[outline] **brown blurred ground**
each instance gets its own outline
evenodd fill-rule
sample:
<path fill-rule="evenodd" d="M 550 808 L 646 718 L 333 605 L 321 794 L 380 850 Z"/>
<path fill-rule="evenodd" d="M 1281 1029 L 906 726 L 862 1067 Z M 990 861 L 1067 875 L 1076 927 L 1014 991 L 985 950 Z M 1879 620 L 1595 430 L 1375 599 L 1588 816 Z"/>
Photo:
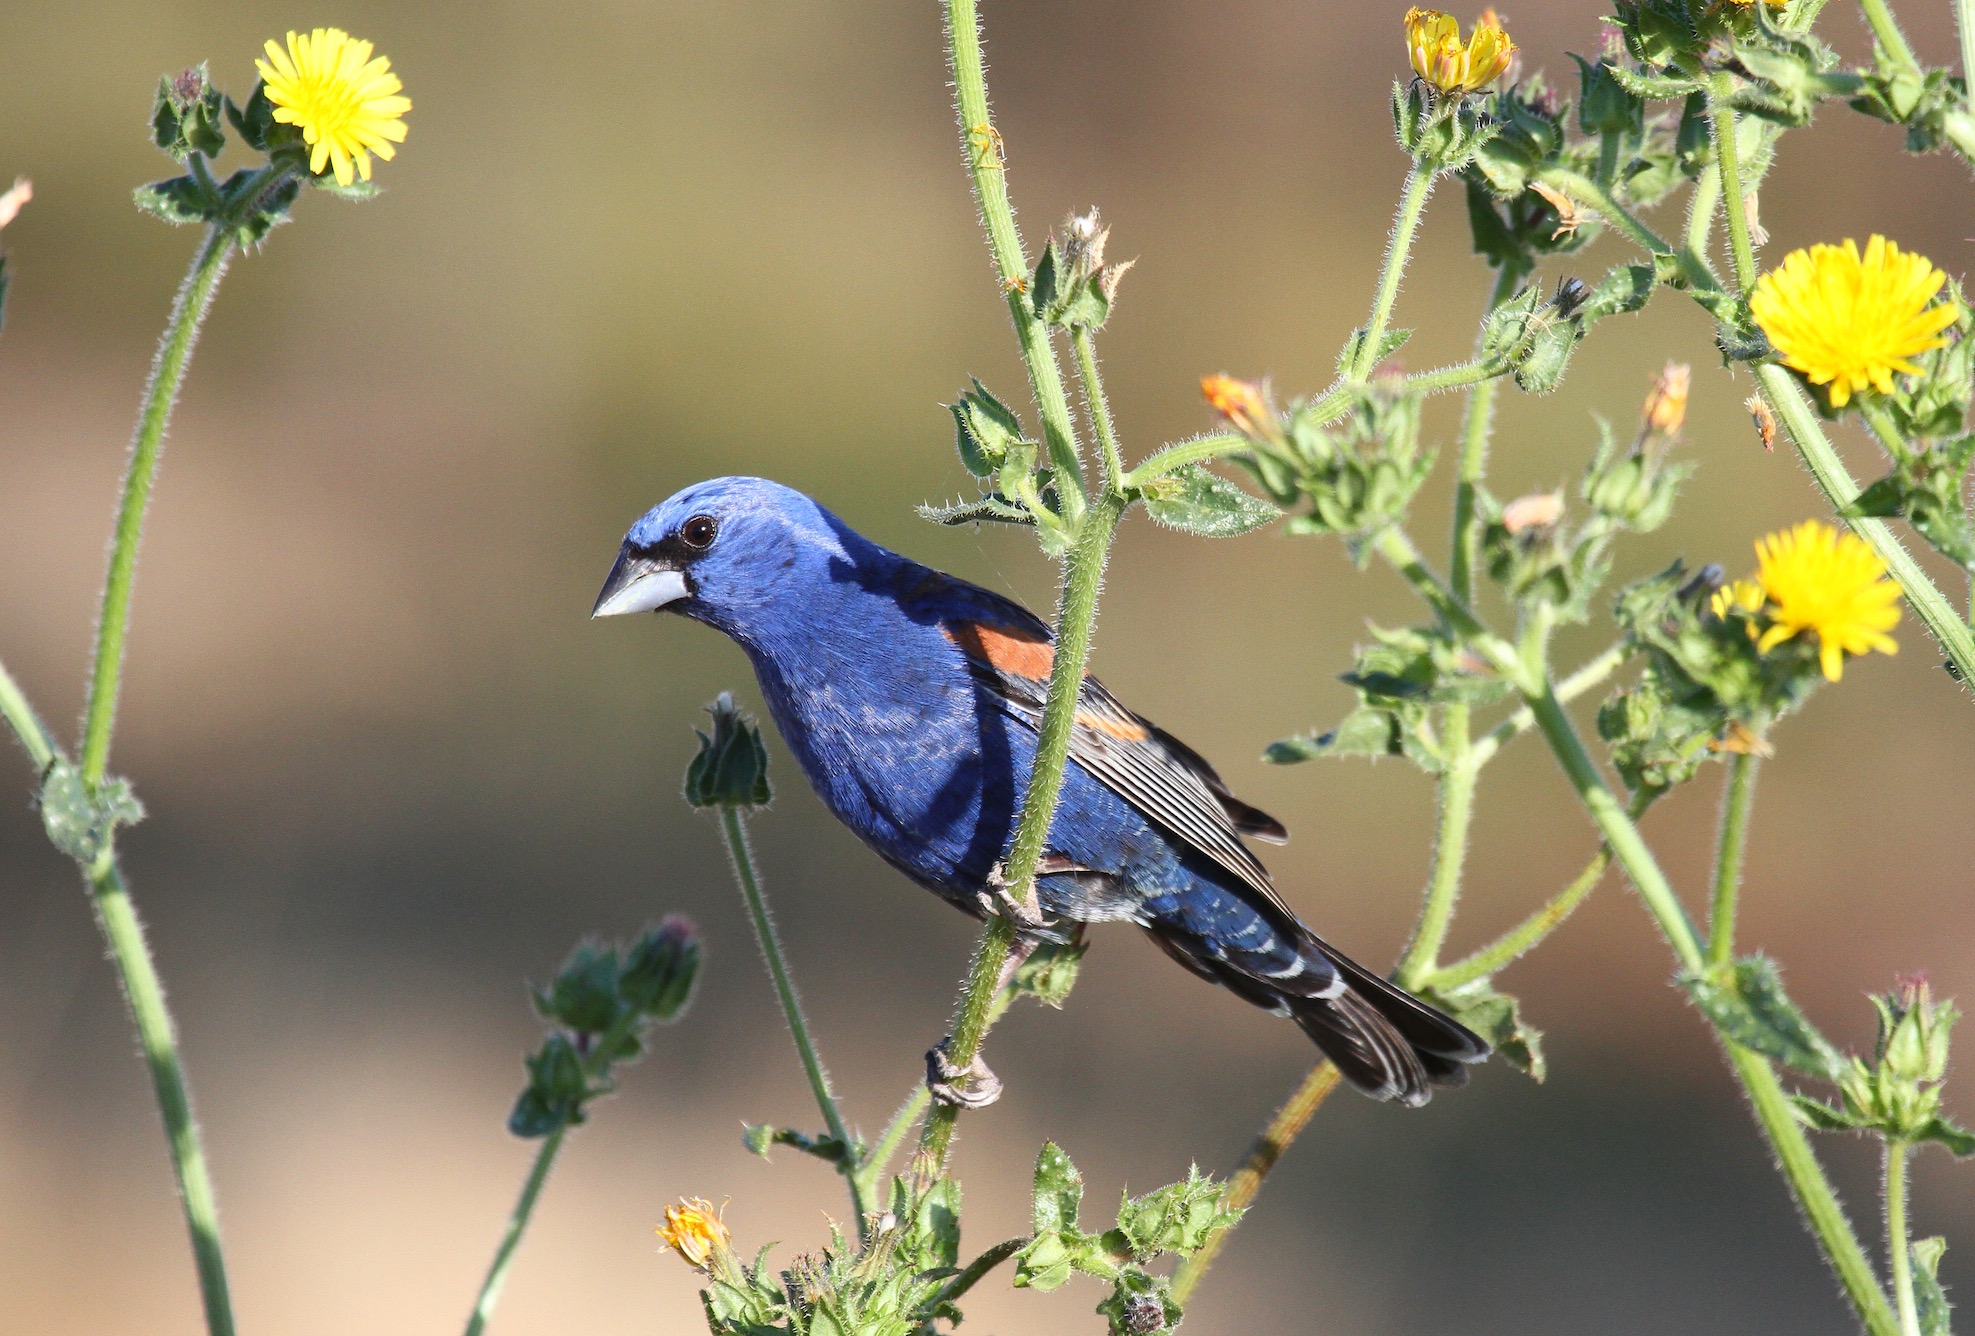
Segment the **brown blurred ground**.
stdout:
<path fill-rule="evenodd" d="M 765 1167 L 738 1147 L 740 1121 L 813 1122 L 711 830 L 675 797 L 697 707 L 723 687 L 755 697 L 743 658 L 709 632 L 674 622 L 591 626 L 584 614 L 628 520 L 682 483 L 719 472 L 763 472 L 807 489 L 877 538 L 1046 605 L 1052 576 L 1024 536 L 932 530 L 909 507 L 960 489 L 942 402 L 973 373 L 1011 397 L 1022 384 L 961 179 L 932 3 L 346 6 L 333 12 L 189 2 L 15 7 L 0 65 L 0 172 L 32 175 L 37 200 L 5 237 L 17 271 L 0 371 L 0 652 L 53 722 L 73 719 L 121 453 L 152 339 L 193 241 L 127 208 L 127 190 L 166 171 L 142 131 L 156 74 L 211 56 L 219 82 L 244 94 L 258 41 L 291 25 L 341 22 L 392 55 L 417 106 L 382 201 L 356 208 L 318 197 L 227 280 L 175 425 L 145 551 L 117 759 L 152 810 L 124 850 L 177 1009 L 219 1190 L 246 1332 L 445 1332 L 460 1321 L 527 1160 L 501 1124 L 536 1032 L 522 994 L 586 930 L 623 934 L 675 908 L 699 919 L 712 954 L 699 1004 L 565 1154 L 496 1322 L 502 1333 L 691 1331 L 691 1277 L 650 1236 L 661 1204 L 682 1191 L 726 1198 L 743 1241 L 810 1247 L 841 1198 L 823 1170 L 787 1154 Z M 1549 1035 L 1553 1078 L 1539 1089 L 1501 1065 L 1417 1115 L 1340 1098 L 1297 1149 L 1207 1287 L 1188 1330 L 1208 1332 L 1844 1332 L 1849 1324 L 1645 918 L 1615 883 L 1507 983 Z M 1384 109 L 1403 6 L 1117 1 L 988 5 L 994 92 L 1030 237 L 1069 208 L 1101 204 L 1135 270 L 1105 349 L 1121 424 L 1136 452 L 1207 426 L 1196 377 L 1220 369 L 1314 390 L 1365 304 L 1401 170 Z M 1348 699 L 1336 678 L 1365 622 L 1413 615 L 1389 577 L 1355 575 L 1335 545 L 1268 535 L 1208 544 L 1130 524 L 1120 541 L 1096 655 L 1110 685 L 1215 756 L 1243 794 L 1285 817 L 1298 838 L 1271 860 L 1292 900 L 1343 945 L 1378 960 L 1403 940 L 1426 859 L 1431 789 L 1404 766 L 1264 767 L 1267 740 L 1337 718 Z M 194 1332 L 197 1302 L 150 1094 L 72 870 L 42 842 L 19 769 L 0 832 L 0 1332 Z M 1785 960 L 1794 992 L 1842 1040 L 1866 1040 L 1864 991 L 1925 965 L 1942 993 L 1975 994 L 1973 716 L 1910 621 L 1898 659 L 1863 662 L 1780 732 L 1754 827 L 1744 940 Z M 1094 1203 L 1232 1159 L 1311 1056 L 1296 1033 L 1180 975 L 1129 932 L 1111 931 L 1066 1014 L 1019 1015 L 994 1042 L 1012 1097 L 968 1123 L 960 1160 L 976 1247 L 1021 1231 L 1026 1165 L 1049 1135 L 1088 1171 Z M 941 1030 L 972 931 L 830 825 L 777 751 L 781 799 L 756 836 L 822 1043 L 859 1123 L 880 1125 Z M 1705 465 L 1674 525 L 1624 551 L 1624 578 L 1682 554 L 1742 567 L 1759 532 L 1821 509 L 1795 462 L 1759 451 L 1698 311 L 1665 298 L 1645 318 L 1602 328 L 1557 397 L 1506 403 L 1494 463 L 1502 494 L 1572 477 L 1602 412 L 1623 423 L 1667 355 L 1696 363 L 1690 449 Z M 1899 156 L 1895 132 L 1836 110 L 1795 138 L 1762 203 L 1772 250 L 1881 229 L 1960 274 L 1969 260 L 1966 169 Z M 1477 941 L 1555 890 L 1592 844 L 1553 766 L 1527 742 L 1489 771 L 1457 945 Z M 1433 204 L 1400 312 L 1418 366 L 1463 355 L 1484 285 L 1454 190 Z M 1918 1171 L 1916 1228 L 1952 1240 L 1944 1277 L 1975 1286 L 1970 1170 L 1929 1154 Z M 969 1332 L 1092 1332 L 1095 1285 L 1034 1297 L 990 1282 L 970 1309 Z M 1712 774 L 1649 823 L 1677 884 L 1697 900 L 1716 801 Z M 1534 67 L 1594 46 L 1595 7 L 1532 3 L 1507 14 Z M 1863 1145 L 1825 1142 L 1862 1228 L 1875 1227 L 1875 1170 Z M 1923 55 L 1949 57 L 1946 6 L 1907 7 Z M 1825 27 L 1857 51 L 1862 29 L 1836 5 Z M 1593 275 L 1624 253 L 1608 241 L 1573 266 Z"/>

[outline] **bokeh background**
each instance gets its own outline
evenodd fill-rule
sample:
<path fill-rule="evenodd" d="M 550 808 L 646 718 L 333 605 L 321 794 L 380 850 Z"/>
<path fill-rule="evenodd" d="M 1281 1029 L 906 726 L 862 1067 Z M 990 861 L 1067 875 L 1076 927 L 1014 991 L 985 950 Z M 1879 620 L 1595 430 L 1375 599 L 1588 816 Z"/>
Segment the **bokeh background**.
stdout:
<path fill-rule="evenodd" d="M 122 846 L 177 1013 L 222 1205 L 243 1331 L 442 1332 L 460 1323 L 532 1151 L 502 1128 L 537 1029 L 523 994 L 585 932 L 627 935 L 668 910 L 692 914 L 710 945 L 699 1003 L 564 1153 L 495 1324 L 503 1333 L 692 1331 L 695 1279 L 651 1237 L 662 1204 L 684 1192 L 723 1199 L 743 1243 L 812 1247 L 842 1199 L 826 1169 L 788 1153 L 765 1165 L 739 1147 L 741 1121 L 815 1121 L 711 827 L 677 798 L 699 706 L 723 688 L 758 701 L 739 651 L 678 620 L 586 620 L 627 522 L 680 485 L 721 472 L 761 472 L 808 490 L 878 540 L 1047 606 L 1053 573 L 1023 534 L 935 530 L 911 509 L 963 489 L 942 403 L 975 374 L 1012 399 L 1023 383 L 966 192 L 931 1 L 288 6 L 173 1 L 14 6 L 0 58 L 0 173 L 32 176 L 37 198 L 5 237 L 16 275 L 0 363 L 0 653 L 58 726 L 75 718 L 122 450 L 154 338 L 195 239 L 131 210 L 129 188 L 168 172 L 144 129 L 157 74 L 211 57 L 217 81 L 244 96 L 258 42 L 291 26 L 342 23 L 391 55 L 417 107 L 382 200 L 358 207 L 317 196 L 227 279 L 177 416 L 145 545 L 116 763 L 152 812 Z M 1503 977 L 1548 1036 L 1552 1078 L 1540 1088 L 1500 1063 L 1416 1114 L 1337 1098 L 1281 1169 L 1194 1308 L 1195 1332 L 1845 1332 L 1851 1326 L 1650 923 L 1615 879 L 1541 953 Z M 1122 429 L 1134 453 L 1209 426 L 1196 378 L 1221 369 L 1314 391 L 1366 304 L 1402 170 L 1386 111 L 1404 7 L 1253 0 L 999 0 L 987 7 L 992 87 L 1030 240 L 1070 209 L 1102 205 L 1119 255 L 1141 255 L 1103 348 Z M 1356 574 L 1336 544 L 1267 534 L 1208 543 L 1137 521 L 1122 532 L 1094 660 L 1114 690 L 1202 748 L 1297 837 L 1270 859 L 1291 902 L 1347 949 L 1382 962 L 1403 942 L 1426 866 L 1431 787 L 1402 765 L 1264 766 L 1268 740 L 1339 718 L 1351 644 L 1415 613 L 1388 574 Z M 196 1294 L 151 1095 L 73 869 L 42 840 L 22 765 L 0 808 L 0 1329 L 12 1335 L 199 1331 Z M 1869 1042 L 1867 991 L 1924 966 L 1942 993 L 1975 994 L 1975 718 L 1910 619 L 1899 658 L 1866 660 L 1779 731 L 1755 819 L 1743 940 L 1784 960 L 1795 995 L 1842 1042 Z M 1077 1158 L 1100 1205 L 1202 1165 L 1224 1171 L 1312 1057 L 1298 1033 L 1181 974 L 1130 930 L 1105 930 L 1068 1010 L 1016 1014 L 992 1045 L 1010 1097 L 966 1122 L 959 1160 L 975 1247 L 1023 1231 L 1026 1172 L 1044 1136 Z M 755 837 L 821 1044 L 859 1124 L 880 1126 L 942 1031 L 974 929 L 872 858 L 827 819 L 776 746 L 779 799 Z M 1703 466 L 1674 524 L 1622 550 L 1622 578 L 1685 555 L 1746 567 L 1756 535 L 1823 509 L 1791 455 L 1762 453 L 1696 308 L 1664 297 L 1643 317 L 1601 326 L 1558 395 L 1503 403 L 1493 482 L 1503 496 L 1573 478 L 1603 413 L 1624 429 L 1668 356 L 1696 365 L 1687 449 Z M 1959 274 L 1969 262 L 1969 173 L 1839 108 L 1794 137 L 1761 202 L 1771 250 L 1881 230 Z M 1476 943 L 1555 891 L 1593 844 L 1550 760 L 1525 741 L 1487 773 L 1456 947 Z M 1456 189 L 1433 201 L 1399 311 L 1419 366 L 1464 356 L 1486 287 Z M 1975 1179 L 1936 1152 L 1917 1167 L 1916 1230 L 1951 1237 L 1944 1278 L 1975 1293 Z M 1094 1282 L 1035 1297 L 993 1281 L 969 1307 L 971 1332 L 1091 1332 Z M 1712 771 L 1648 822 L 1677 885 L 1698 901 L 1719 786 Z M 1532 68 L 1596 47 L 1597 6 L 1525 0 L 1506 14 Z M 1863 1142 L 1822 1141 L 1861 1228 L 1876 1229 L 1876 1165 Z M 1951 59 L 1946 4 L 1905 7 L 1923 56 Z M 1838 4 L 1823 27 L 1856 56 L 1864 29 Z M 1609 239 L 1566 267 L 1592 277 L 1626 255 Z M 1458 404 L 1440 402 L 1428 430 L 1451 436 Z"/>

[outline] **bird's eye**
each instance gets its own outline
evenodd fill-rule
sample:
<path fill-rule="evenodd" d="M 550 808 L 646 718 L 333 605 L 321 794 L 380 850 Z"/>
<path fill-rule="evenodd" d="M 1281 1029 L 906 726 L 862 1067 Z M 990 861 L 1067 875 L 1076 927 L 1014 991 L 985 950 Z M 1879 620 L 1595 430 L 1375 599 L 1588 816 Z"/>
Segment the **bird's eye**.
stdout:
<path fill-rule="evenodd" d="M 710 515 L 701 514 L 689 518 L 681 527 L 679 534 L 686 546 L 696 551 L 705 551 L 713 544 L 718 533 L 718 521 Z"/>

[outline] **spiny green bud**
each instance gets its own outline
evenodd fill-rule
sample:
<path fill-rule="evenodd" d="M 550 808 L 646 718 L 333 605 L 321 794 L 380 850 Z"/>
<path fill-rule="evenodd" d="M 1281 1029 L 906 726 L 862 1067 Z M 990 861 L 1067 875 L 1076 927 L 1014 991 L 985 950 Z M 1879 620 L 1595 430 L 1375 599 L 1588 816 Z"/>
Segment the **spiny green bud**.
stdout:
<path fill-rule="evenodd" d="M 637 1007 L 643 1014 L 662 1023 L 678 1019 L 690 1001 L 700 962 L 700 946 L 694 924 L 682 915 L 670 915 L 656 929 L 648 929 L 626 955 L 618 983 L 620 995 L 627 1004 Z"/>
<path fill-rule="evenodd" d="M 695 730 L 700 739 L 700 749 L 688 769 L 683 794 L 690 805 L 703 808 L 716 806 L 743 809 L 766 806 L 772 798 L 767 776 L 767 753 L 758 728 L 737 707 L 730 694 L 723 692 L 707 709 L 712 718 L 712 735 Z"/>

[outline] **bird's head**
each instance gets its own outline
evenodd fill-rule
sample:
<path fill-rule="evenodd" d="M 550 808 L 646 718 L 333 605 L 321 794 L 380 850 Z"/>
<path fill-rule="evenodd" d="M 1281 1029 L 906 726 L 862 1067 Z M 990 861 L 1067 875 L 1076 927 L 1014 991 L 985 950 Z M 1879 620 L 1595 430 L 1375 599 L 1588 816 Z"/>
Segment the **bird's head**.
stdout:
<path fill-rule="evenodd" d="M 631 527 L 593 609 L 593 618 L 662 610 L 676 611 L 734 634 L 745 634 L 756 609 L 788 605 L 810 581 L 827 577 L 833 563 L 851 558 L 846 544 L 861 541 L 813 500 L 779 483 L 752 477 L 724 477 L 688 486 L 645 514 Z"/>

